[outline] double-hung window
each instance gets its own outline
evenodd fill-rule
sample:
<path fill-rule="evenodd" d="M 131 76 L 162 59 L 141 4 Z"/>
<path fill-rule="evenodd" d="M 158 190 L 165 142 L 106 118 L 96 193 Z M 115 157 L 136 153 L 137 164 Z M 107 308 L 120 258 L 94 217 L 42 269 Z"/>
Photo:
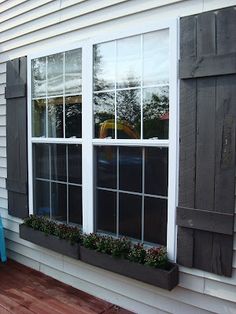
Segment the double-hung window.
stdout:
<path fill-rule="evenodd" d="M 149 244 L 158 244 L 167 245 L 170 258 L 174 259 L 175 251 L 175 226 L 177 138 L 176 55 L 176 25 L 167 24 L 159 28 L 151 26 L 110 36 L 105 40 L 91 39 L 75 44 L 66 51 L 59 48 L 55 51 L 29 57 L 29 74 L 31 78 L 29 98 L 29 117 L 30 205 L 31 212 L 41 215 L 47 215 L 53 219 L 83 226 L 85 233 L 93 231 L 118 237 L 127 236 L 133 240 Z"/>

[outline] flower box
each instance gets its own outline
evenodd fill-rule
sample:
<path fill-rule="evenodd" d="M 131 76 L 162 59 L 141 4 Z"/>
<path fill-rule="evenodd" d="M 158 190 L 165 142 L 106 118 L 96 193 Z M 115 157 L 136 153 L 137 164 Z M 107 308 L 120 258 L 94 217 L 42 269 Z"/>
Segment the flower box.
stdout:
<path fill-rule="evenodd" d="M 144 282 L 164 289 L 171 290 L 178 284 L 178 265 L 170 263 L 170 269 L 168 270 L 160 269 L 128 261 L 129 260 L 119 258 L 115 258 L 107 254 L 105 254 L 80 246 L 80 259 L 84 262 L 104 269 L 110 271 Z"/>
<path fill-rule="evenodd" d="M 79 258 L 80 248 L 80 244 L 76 243 L 72 245 L 69 241 L 62 239 L 53 235 L 46 235 L 44 232 L 36 230 L 24 224 L 19 225 L 19 230 L 20 238 L 21 238 L 28 241 L 43 247 L 54 251 L 61 254 L 74 258 L 78 259 Z"/>

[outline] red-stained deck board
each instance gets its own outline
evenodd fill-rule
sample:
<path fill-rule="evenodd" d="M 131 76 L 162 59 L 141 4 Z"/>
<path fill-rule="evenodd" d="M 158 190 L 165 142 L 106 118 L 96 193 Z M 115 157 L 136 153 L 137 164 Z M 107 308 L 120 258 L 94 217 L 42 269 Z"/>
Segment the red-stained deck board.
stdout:
<path fill-rule="evenodd" d="M 28 314 L 34 313 L 43 314 L 94 314 L 130 314 L 132 313 L 93 296 L 62 283 L 39 272 L 13 261 L 9 260 L 6 264 L 0 264 L 0 314 L 7 314 L 11 313 Z"/>

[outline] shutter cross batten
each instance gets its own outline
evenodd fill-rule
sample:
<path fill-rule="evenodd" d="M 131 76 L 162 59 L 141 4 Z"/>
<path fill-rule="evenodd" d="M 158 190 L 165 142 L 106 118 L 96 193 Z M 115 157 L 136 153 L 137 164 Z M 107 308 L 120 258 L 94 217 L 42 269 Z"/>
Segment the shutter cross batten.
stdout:
<path fill-rule="evenodd" d="M 178 263 L 184 266 L 196 268 L 221 275 L 231 276 L 232 270 L 235 191 L 235 152 L 236 142 L 235 138 L 236 104 L 236 14 L 235 7 L 180 18 L 180 61 L 179 66 L 180 80 L 180 130 L 179 203 L 177 209 L 178 239 L 177 250 L 177 257 Z"/>

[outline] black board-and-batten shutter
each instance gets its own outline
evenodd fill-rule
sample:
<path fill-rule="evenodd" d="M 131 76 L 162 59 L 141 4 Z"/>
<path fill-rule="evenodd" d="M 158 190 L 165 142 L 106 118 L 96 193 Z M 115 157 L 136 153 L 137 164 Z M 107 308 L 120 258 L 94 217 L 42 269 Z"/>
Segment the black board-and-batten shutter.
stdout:
<path fill-rule="evenodd" d="M 7 147 L 7 177 L 8 203 L 8 211 L 10 215 L 22 218 L 28 216 L 28 183 L 27 176 L 28 178 L 27 164 L 28 166 L 27 157 L 27 57 L 21 57 L 7 62 L 6 85 L 6 90 L 5 94 L 6 100 L 6 125 Z"/>
<path fill-rule="evenodd" d="M 180 143 L 179 188 L 179 203 L 177 209 L 178 241 L 177 248 L 177 259 L 179 264 L 226 276 L 231 276 L 232 268 L 235 195 L 235 151 L 236 143 L 235 139 L 236 119 L 236 11 L 234 7 L 219 10 L 181 18 L 180 23 L 180 64 L 179 68 L 180 80 Z"/>

